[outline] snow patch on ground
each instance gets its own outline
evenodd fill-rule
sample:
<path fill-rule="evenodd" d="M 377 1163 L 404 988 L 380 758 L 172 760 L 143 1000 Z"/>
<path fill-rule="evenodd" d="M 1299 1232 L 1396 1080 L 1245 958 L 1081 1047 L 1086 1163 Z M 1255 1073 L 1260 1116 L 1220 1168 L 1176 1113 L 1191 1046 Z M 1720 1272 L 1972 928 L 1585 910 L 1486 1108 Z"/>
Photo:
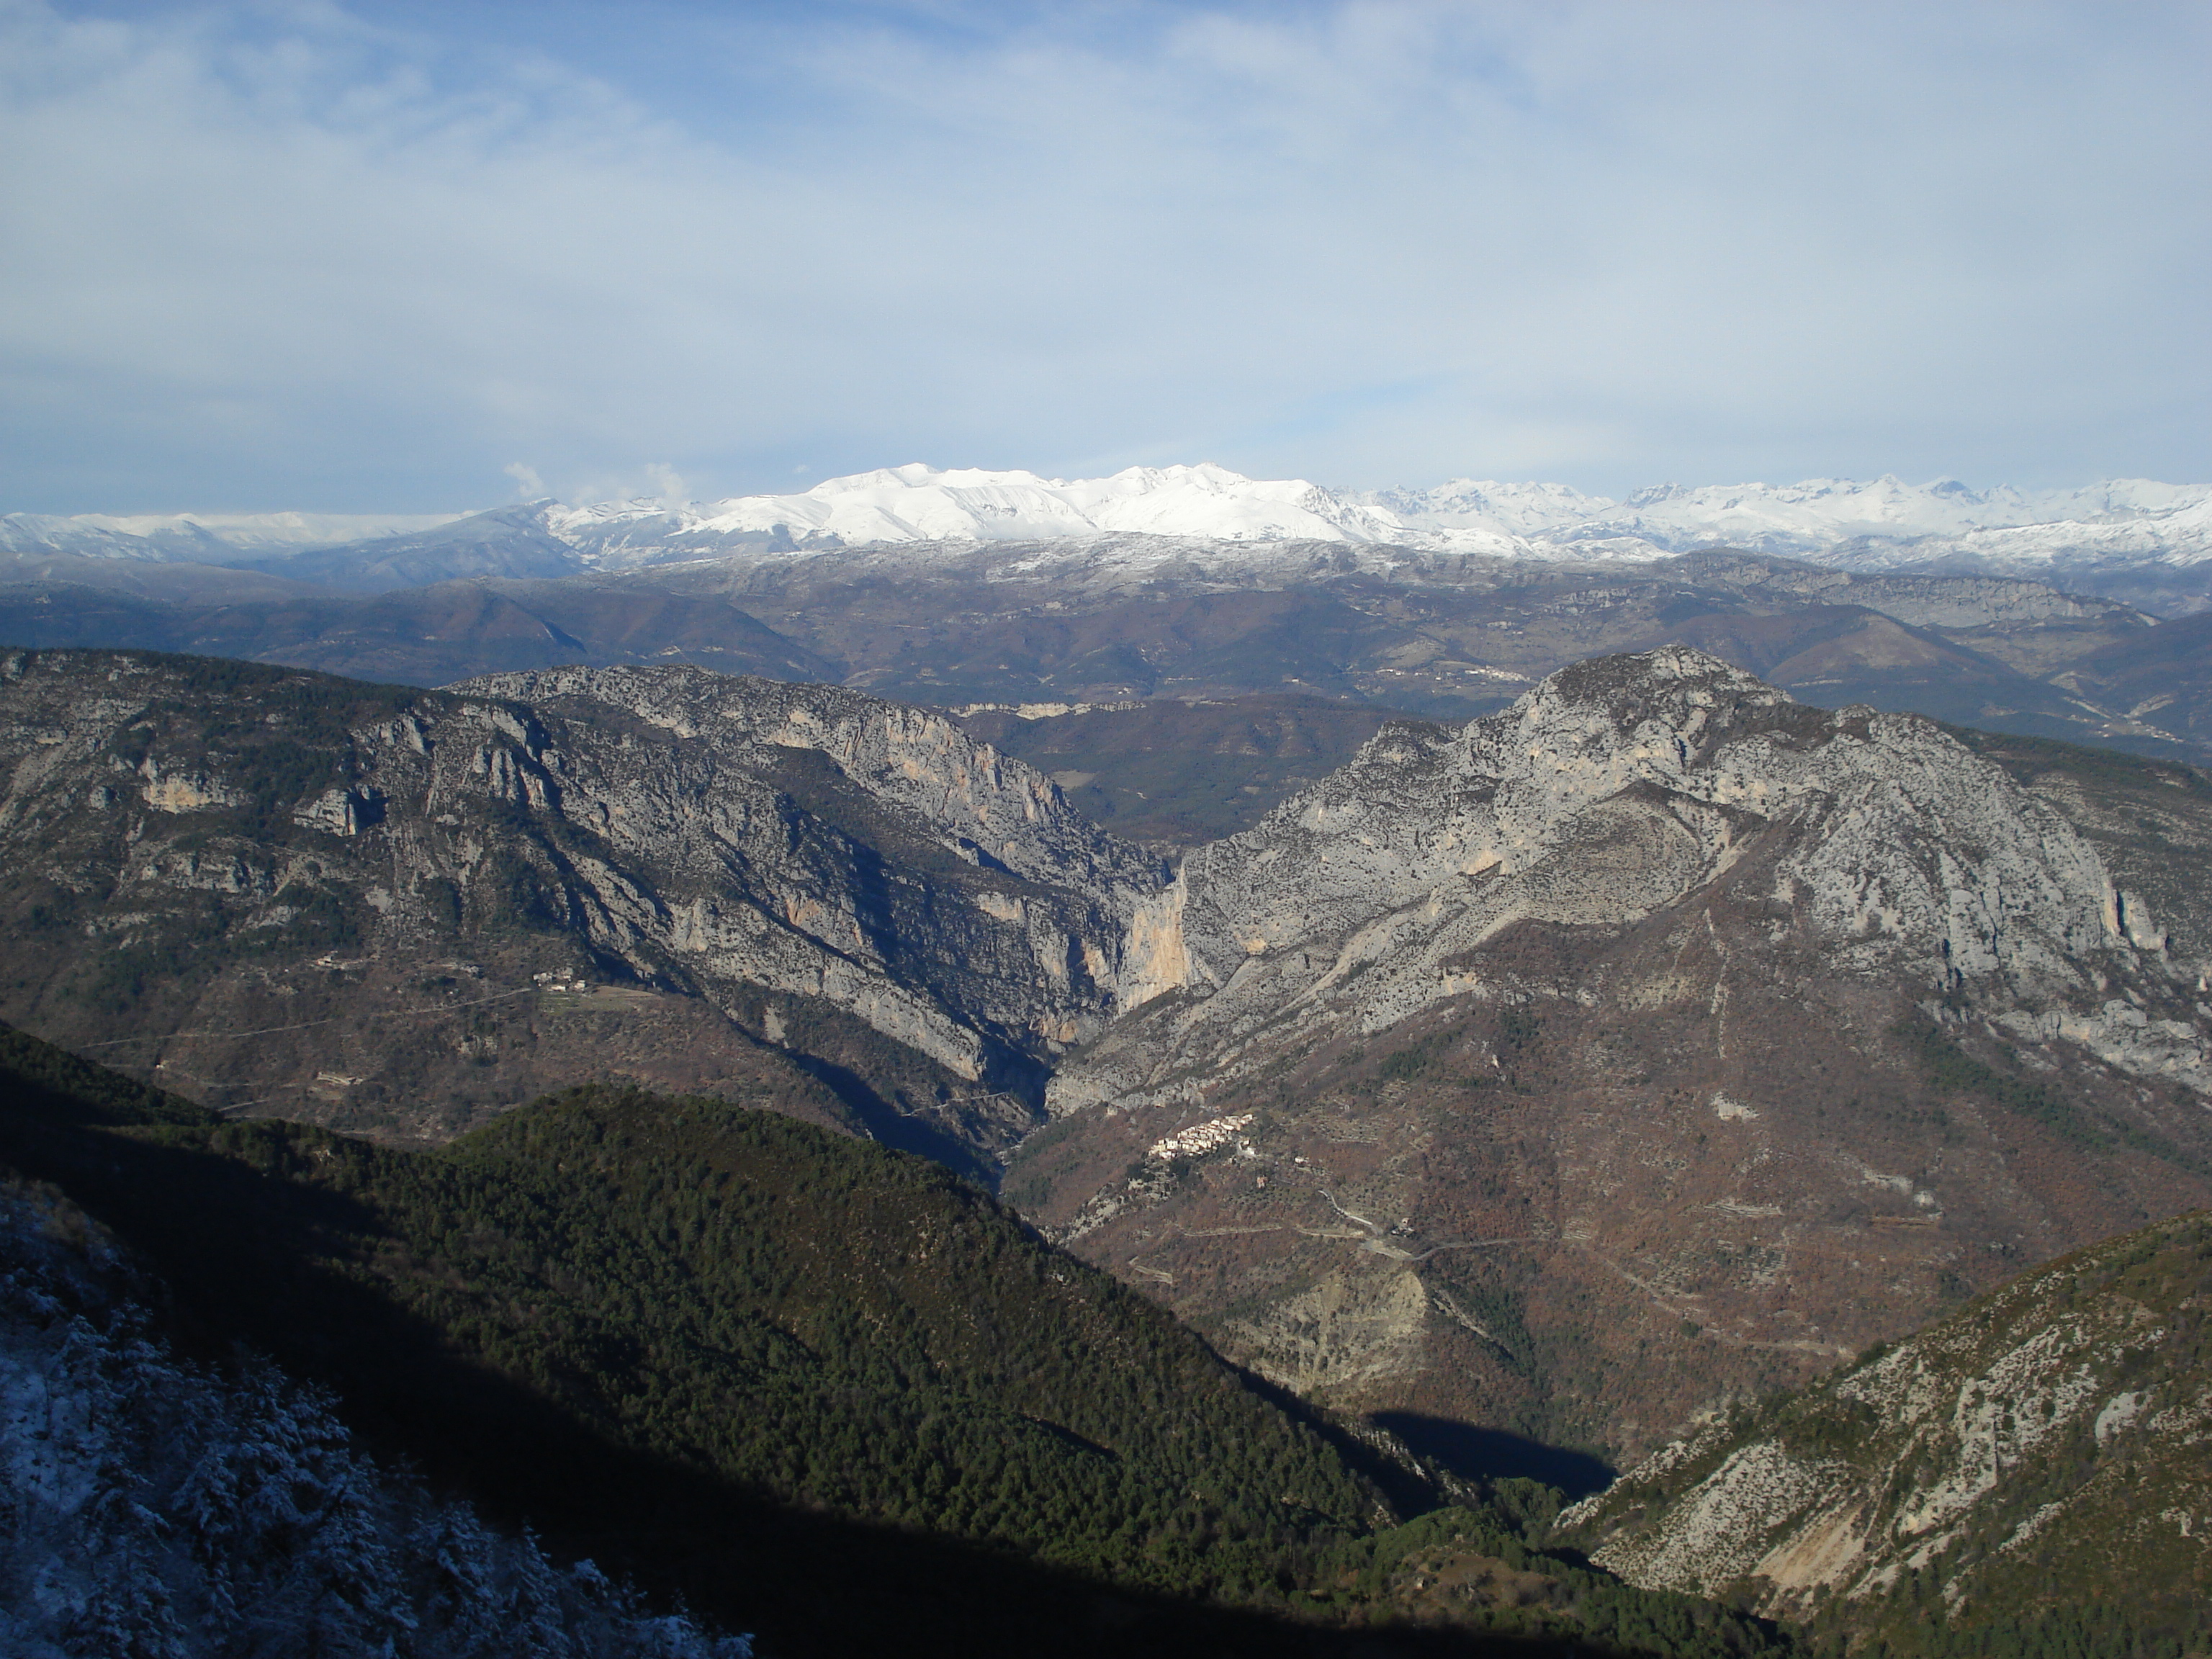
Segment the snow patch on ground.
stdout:
<path fill-rule="evenodd" d="M 495 1533 L 465 1504 L 441 1501 L 356 1450 L 327 1399 L 258 1362 L 227 1375 L 179 1359 L 149 1330 L 143 1308 L 118 1292 L 116 1256 L 97 1229 L 50 1196 L 0 1189 L 0 1481 L 9 1524 L 0 1534 L 0 1651 L 23 1659 L 122 1654 L 187 1659 L 242 1653 L 472 1659 L 527 1653 L 543 1659 L 750 1659 L 750 1639 L 704 1632 L 682 1614 L 658 1614 L 586 1560 L 562 1570 L 531 1539 Z"/>

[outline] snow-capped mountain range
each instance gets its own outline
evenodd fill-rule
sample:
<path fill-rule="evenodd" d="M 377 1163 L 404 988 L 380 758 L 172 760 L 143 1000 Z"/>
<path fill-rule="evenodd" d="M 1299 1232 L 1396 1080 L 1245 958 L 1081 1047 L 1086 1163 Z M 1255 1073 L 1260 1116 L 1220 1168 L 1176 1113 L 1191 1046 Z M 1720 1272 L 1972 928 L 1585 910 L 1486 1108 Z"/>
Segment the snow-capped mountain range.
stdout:
<path fill-rule="evenodd" d="M 682 503 L 653 499 L 568 506 L 550 500 L 477 514 L 0 517 L 0 551 L 255 564 L 282 570 L 301 553 L 341 546 L 419 550 L 521 538 L 574 569 L 629 568 L 750 551 L 799 552 L 869 546 L 1165 537 L 1216 544 L 1332 543 L 1381 550 L 1571 561 L 1649 561 L 1719 544 L 1861 570 L 1939 564 L 2033 574 L 2081 565 L 2193 564 L 2212 559 L 2212 487 L 2120 479 L 2066 490 L 1973 489 L 1953 479 L 1915 485 L 1893 478 L 1647 489 L 1618 501 L 1553 483 L 1455 480 L 1429 489 L 1346 492 L 1299 480 L 1256 480 L 1213 465 L 1129 468 L 1104 478 L 1060 480 L 1021 471 L 942 470 L 915 464 L 826 480 L 801 493 Z"/>
<path fill-rule="evenodd" d="M 465 514 L 345 514 L 283 512 L 269 514 L 81 514 L 68 517 L 27 514 L 0 515 L 0 552 L 68 552 L 109 556 L 184 562 L 227 562 L 244 557 L 277 557 L 307 550 L 422 532 L 453 521 Z"/>

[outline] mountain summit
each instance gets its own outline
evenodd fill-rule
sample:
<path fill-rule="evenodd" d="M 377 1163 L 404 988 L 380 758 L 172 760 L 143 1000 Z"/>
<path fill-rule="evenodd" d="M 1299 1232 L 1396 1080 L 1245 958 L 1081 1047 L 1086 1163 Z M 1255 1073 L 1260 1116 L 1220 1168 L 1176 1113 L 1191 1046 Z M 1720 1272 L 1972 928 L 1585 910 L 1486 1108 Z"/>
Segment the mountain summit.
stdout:
<path fill-rule="evenodd" d="M 389 587 L 461 577 L 623 568 L 750 552 L 1131 538 L 1236 544 L 1312 544 L 1546 561 L 1648 562 L 1704 546 L 1727 545 L 1863 570 L 1943 561 L 2002 574 L 2139 562 L 2196 563 L 2212 557 L 2212 488 L 2119 479 L 2068 490 L 1972 489 L 1952 478 L 1915 486 L 1893 477 L 1644 489 L 1619 501 L 1554 484 L 1456 478 L 1432 488 L 1356 492 L 1298 479 L 1255 479 L 1213 464 L 1129 468 L 1099 479 L 1057 479 L 1020 470 L 939 469 L 916 463 L 828 479 L 800 492 L 690 502 L 645 499 L 567 506 L 550 500 L 475 514 L 415 519 L 295 514 L 0 517 L 0 552 L 260 564 L 285 574 Z"/>
<path fill-rule="evenodd" d="M 1389 1417 L 1519 1424 L 1531 1436 L 1639 1449 L 1652 1428 L 1888 1338 L 2018 1267 L 2212 1196 L 2212 1018 L 2197 1001 L 2207 940 L 2157 918 L 2054 805 L 1923 718 L 1807 707 L 1711 655 L 1674 647 L 1563 670 L 1498 714 L 1462 726 L 1386 725 L 1351 763 L 1242 833 L 1189 854 L 1173 884 L 1135 913 L 1132 951 L 1159 992 L 1060 1067 L 1049 1089 L 1054 1125 L 1023 1146 L 1006 1188 L 1091 1260 L 1122 1264 L 1246 1363 L 1300 1390 Z"/>
<path fill-rule="evenodd" d="M 2045 1018 L 2118 1054 L 2138 1044 L 2139 1020 L 2023 1012 L 2093 991 L 2090 951 L 2163 952 L 2166 940 L 2138 900 L 2132 920 L 2094 854 L 2064 820 L 1925 720 L 1857 708 L 1832 713 L 1803 705 L 1721 659 L 1685 647 L 1582 664 L 1553 676 L 1502 714 L 1456 729 L 1404 724 L 1386 727 L 1348 767 L 1280 807 L 1258 828 L 1194 852 L 1159 907 L 1162 956 L 1174 960 L 1175 983 L 1202 997 L 1178 1018 L 1170 1050 L 1152 1032 L 1140 1043 L 1156 1067 L 1207 1028 L 1255 1020 L 1347 1021 L 1370 1036 L 1479 982 L 1464 966 L 1484 945 L 1522 923 L 1619 928 L 1759 866 L 1762 902 L 1790 943 L 1841 973 L 1894 973 L 1935 994 L 1969 993 L 2030 1032 Z M 2191 1041 L 2177 1047 L 2168 1065 L 2203 1089 L 2212 1074 Z"/>

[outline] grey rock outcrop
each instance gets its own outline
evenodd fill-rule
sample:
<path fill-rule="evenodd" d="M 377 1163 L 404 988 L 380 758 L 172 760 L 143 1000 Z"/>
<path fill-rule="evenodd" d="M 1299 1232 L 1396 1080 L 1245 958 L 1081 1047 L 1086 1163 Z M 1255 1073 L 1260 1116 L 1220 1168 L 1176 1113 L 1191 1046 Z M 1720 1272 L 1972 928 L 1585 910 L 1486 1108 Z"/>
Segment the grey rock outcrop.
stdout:
<path fill-rule="evenodd" d="M 1370 1036 L 1475 984 L 1469 955 L 1517 922 L 1620 927 L 1718 880 L 1760 836 L 1772 848 L 1771 928 L 1813 946 L 1840 973 L 1904 977 L 1934 998 L 1967 988 L 2012 1016 L 2051 1022 L 2116 1064 L 2212 1089 L 2212 1054 L 2194 1030 L 2155 1029 L 2125 1002 L 2103 1006 L 2100 957 L 2156 955 L 2163 942 L 2130 918 L 2094 849 L 2059 814 L 1923 719 L 1856 708 L 1833 713 L 1804 706 L 1716 658 L 1677 647 L 1581 665 L 1553 676 L 1502 714 L 1455 729 L 1402 723 L 1381 732 L 1348 767 L 1283 805 L 1257 828 L 1191 854 L 1173 887 L 1144 912 L 1130 951 L 1133 988 L 1186 993 L 1174 1006 L 1054 1081 L 1054 1103 L 1071 1108 L 1109 1098 L 1191 1066 L 1201 1053 L 1230 1059 L 1268 1028 L 1345 1023 Z"/>
<path fill-rule="evenodd" d="M 852 692 L 671 667 L 535 670 L 428 693 L 211 659 L 75 651 L 0 653 L 0 907 L 15 932 L 0 1017 L 224 1106 L 434 1139 L 560 1083 L 614 1076 L 674 1090 L 726 1087 L 992 1175 L 1039 1224 L 1197 1318 L 1243 1364 L 1352 1410 L 1410 1410 L 1641 1450 L 1722 1395 L 1887 1338 L 2026 1264 L 2212 1197 L 2203 895 L 2165 849 L 2212 822 L 2185 768 L 2111 792 L 2078 771 L 2027 784 L 1918 717 L 1808 708 L 1714 657 L 1673 647 L 1564 670 L 1500 714 L 1460 726 L 1389 723 L 1344 768 L 1174 870 L 1087 823 L 1048 778 L 932 713 Z"/>
<path fill-rule="evenodd" d="M 1069 809 L 1051 781 L 967 738 L 948 720 L 834 687 L 791 686 L 681 667 L 513 675 L 428 694 L 188 659 L 63 652 L 10 653 L 0 668 L 0 842 L 12 860 L 11 899 L 46 941 L 17 983 L 10 1015 L 61 1035 L 116 1016 L 148 1046 L 111 1060 L 164 1054 L 162 1031 L 304 1030 L 302 990 L 333 996 L 308 970 L 376 983 L 349 1003 L 389 1022 L 424 1000 L 406 981 L 442 962 L 502 996 L 527 994 L 530 969 L 691 997 L 795 1052 L 794 1007 L 825 1008 L 921 1057 L 975 1108 L 958 1135 L 986 1162 L 1033 1121 L 1042 1074 L 1055 1053 L 1096 1033 L 1122 1006 L 1127 923 L 1165 877 L 1158 859 L 1113 841 Z M 309 1051 L 257 1080 L 297 1112 L 296 1089 L 376 1077 L 387 1044 L 334 1066 Z M 515 1043 L 482 1030 L 447 1045 L 465 1060 L 490 1066 Z"/>
<path fill-rule="evenodd" d="M 1016 1155 L 1005 1189 L 1072 1249 L 1139 1279 L 1245 1364 L 1303 1393 L 1412 1426 L 1453 1418 L 1642 1453 L 1690 1416 L 1890 1339 L 2026 1265 L 2212 1197 L 2211 1024 L 2193 963 L 2053 800 L 1920 717 L 1807 707 L 1709 654 L 1670 647 L 1563 670 L 1499 714 L 1462 726 L 1386 726 L 1348 765 L 1240 834 L 1188 854 L 1172 884 L 1134 914 L 1125 985 L 1154 995 L 1060 1067 L 1047 1097 L 1057 1121 Z"/>
<path fill-rule="evenodd" d="M 990 1042 L 1046 1054 L 1093 1036 L 1120 1007 L 1127 919 L 1164 882 L 1159 860 L 1114 841 L 1070 810 L 1050 780 L 969 738 L 948 718 L 835 687 L 788 684 L 673 668 L 557 671 L 489 677 L 453 689 L 525 703 L 560 732 L 561 744 L 531 755 L 552 782 L 541 801 L 658 872 L 653 915 L 632 918 L 633 936 L 668 951 L 705 980 L 748 983 L 824 999 L 972 1081 L 983 1076 Z M 860 831 L 874 857 L 967 866 L 956 880 L 927 889 L 871 868 L 854 836 L 811 842 L 788 821 L 802 794 L 822 821 Z M 611 709 L 623 709 L 673 743 L 647 767 L 638 764 L 635 736 L 603 730 Z"/>
<path fill-rule="evenodd" d="M 1767 1612 L 1801 1616 L 1826 1602 L 1830 1619 L 1863 1636 L 1912 1616 L 1915 1595 L 1936 1590 L 1955 1628 L 1981 1620 L 2051 1617 L 2105 1598 L 2144 1611 L 2194 1601 L 2212 1557 L 2212 1535 L 2199 1521 L 2212 1475 L 2205 1457 L 2212 1408 L 2202 1360 L 2207 1221 L 2199 1213 L 2094 1248 L 2033 1273 L 1897 1345 L 1863 1357 L 1797 1394 L 1724 1414 L 1631 1470 L 1615 1487 L 1566 1511 L 1560 1526 L 1607 1567 L 1639 1585 L 1705 1593 L 1737 1586 Z"/>

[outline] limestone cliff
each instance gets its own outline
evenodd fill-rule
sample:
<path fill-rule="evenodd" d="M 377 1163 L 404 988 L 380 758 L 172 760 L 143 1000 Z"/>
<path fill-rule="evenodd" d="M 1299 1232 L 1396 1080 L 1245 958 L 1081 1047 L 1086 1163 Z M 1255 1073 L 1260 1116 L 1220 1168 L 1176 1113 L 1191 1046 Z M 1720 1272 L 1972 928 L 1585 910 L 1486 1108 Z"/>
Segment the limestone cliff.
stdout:
<path fill-rule="evenodd" d="M 1128 919 L 1162 884 L 1157 860 L 1112 841 L 1069 811 L 1049 781 L 967 738 L 946 720 L 830 687 L 794 687 L 678 667 L 510 676 L 432 694 L 189 659 L 67 652 L 10 654 L 0 667 L 0 836 L 19 942 L 8 1016 L 222 1102 L 338 1119 L 487 1110 L 638 1047 L 646 1080 L 686 1086 L 713 1081 L 715 1053 L 780 1045 L 848 1096 L 895 1097 L 986 1162 L 1031 1121 L 1044 1066 L 1118 1010 Z M 639 1046 L 626 1038 L 656 1019 L 663 1030 Z"/>
<path fill-rule="evenodd" d="M 2114 790 L 2075 761 L 1979 753 L 1917 717 L 1808 708 L 1711 656 L 1675 647 L 1579 665 L 1471 726 L 1387 725 L 1346 767 L 1175 871 L 1085 822 L 1049 780 L 933 714 L 857 694 L 672 667 L 533 671 L 428 692 L 212 660 L 69 650 L 0 657 L 0 908 L 12 928 L 0 1017 L 225 1108 L 434 1139 L 556 1085 L 614 1076 L 677 1090 L 726 1087 L 993 1176 L 1041 1224 L 1202 1323 L 1232 1355 L 1304 1393 L 1386 1417 L 1406 1437 L 1470 1422 L 1634 1456 L 1740 1394 L 1802 1378 L 2054 1255 L 2212 1200 L 2207 866 L 2212 787 L 2183 768 Z"/>
<path fill-rule="evenodd" d="M 1887 1635 L 1907 1649 L 1923 1607 L 1940 1602 L 1954 1630 L 2119 1612 L 2143 1631 L 2192 1629 L 2212 1581 L 2211 1461 L 2212 1390 L 2205 1374 L 2205 1312 L 2212 1304 L 2212 1226 L 2200 1215 L 2159 1224 L 2036 1270 L 1895 1346 L 1866 1355 L 1807 1389 L 1710 1422 L 1561 1518 L 1566 1535 L 1593 1548 L 1597 1560 L 1638 1584 L 1711 1592 L 1736 1588 L 1768 1612 L 1822 1618 L 1856 1635 Z"/>
<path fill-rule="evenodd" d="M 2094 850 L 2060 814 L 1929 722 L 1913 716 L 1815 710 L 1703 653 L 1671 647 L 1564 670 L 1498 716 L 1456 729 L 1402 724 L 1381 732 L 1351 765 L 1283 805 L 1258 828 L 1193 853 L 1147 935 L 1146 960 L 1172 965 L 1146 987 L 1190 988 L 1200 998 L 1056 1081 L 1056 1096 L 1073 1105 L 1171 1072 L 1197 1049 L 1233 1048 L 1267 1025 L 1344 1020 L 1370 1036 L 1446 997 L 1480 988 L 1470 955 L 1518 923 L 1614 927 L 1653 915 L 1725 876 L 1755 842 L 1780 839 L 1765 897 L 1776 927 L 1850 975 L 1893 975 L 1937 995 L 1967 990 L 2024 1034 L 2064 1035 L 2132 1069 L 2212 1090 L 2212 1055 L 2190 1021 L 2149 1021 L 2131 1001 L 2098 996 L 2106 952 L 2136 964 L 2166 948 L 2139 900 L 2133 918 Z"/>
<path fill-rule="evenodd" d="M 1024 1147 L 1006 1188 L 1076 1248 L 1139 1279 L 1261 1370 L 1304 1391 L 1407 1419 L 1486 1421 L 1632 1451 L 1735 1391 L 1803 1376 L 2035 1261 L 2212 1196 L 2212 1013 L 2198 999 L 2199 963 L 2112 880 L 2095 846 L 2046 798 L 1919 717 L 1810 708 L 1710 655 L 1672 647 L 1564 670 L 1500 714 L 1455 728 L 1401 722 L 1251 830 L 1195 851 L 1143 916 L 1153 998 L 1060 1068 L 1048 1095 L 1060 1121 Z"/>

